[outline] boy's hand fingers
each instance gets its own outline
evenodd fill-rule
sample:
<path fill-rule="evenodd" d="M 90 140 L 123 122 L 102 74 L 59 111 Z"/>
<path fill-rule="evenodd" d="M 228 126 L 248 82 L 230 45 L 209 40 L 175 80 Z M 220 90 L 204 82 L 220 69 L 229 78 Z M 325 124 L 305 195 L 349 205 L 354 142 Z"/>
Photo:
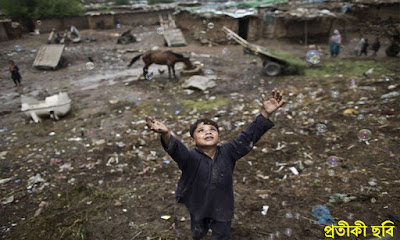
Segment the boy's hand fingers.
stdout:
<path fill-rule="evenodd" d="M 279 91 L 277 99 L 279 103 L 282 99 L 282 95 Z"/>
<path fill-rule="evenodd" d="M 261 96 L 261 100 L 262 102 L 266 101 L 265 96 L 263 93 Z"/>
<path fill-rule="evenodd" d="M 150 116 L 148 116 L 148 118 L 153 124 L 155 122 L 154 118 Z"/>
<path fill-rule="evenodd" d="M 283 101 L 279 103 L 278 108 L 284 105 L 285 103 L 286 105 L 286 101 L 284 99 Z"/>
<path fill-rule="evenodd" d="M 281 94 L 279 90 L 276 91 L 275 99 L 279 102 L 279 98 L 281 97 Z"/>

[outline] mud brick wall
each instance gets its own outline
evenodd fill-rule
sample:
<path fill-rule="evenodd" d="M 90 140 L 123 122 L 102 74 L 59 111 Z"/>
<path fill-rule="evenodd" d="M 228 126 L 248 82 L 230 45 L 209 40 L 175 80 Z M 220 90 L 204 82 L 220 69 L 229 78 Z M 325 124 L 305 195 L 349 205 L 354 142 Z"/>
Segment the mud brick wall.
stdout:
<path fill-rule="evenodd" d="M 349 29 L 348 22 L 342 19 L 333 18 L 327 17 L 322 17 L 311 20 L 303 20 L 290 19 L 282 17 L 275 18 L 273 37 L 279 39 L 285 38 L 293 41 L 299 43 L 303 43 L 305 40 L 305 22 L 307 21 L 307 26 L 308 44 L 315 43 L 328 43 L 331 34 L 334 29 L 338 29 L 342 34 L 342 39 Z"/>
<path fill-rule="evenodd" d="M 114 14 L 102 14 L 100 15 L 87 16 L 88 21 L 89 29 L 108 29 L 115 28 Z"/>
<path fill-rule="evenodd" d="M 46 33 L 51 32 L 53 28 L 59 31 L 61 31 L 72 25 L 79 29 L 77 30 L 84 29 L 88 29 L 89 25 L 88 26 L 88 21 L 86 16 L 81 16 L 79 17 L 73 17 L 59 18 L 47 19 L 41 20 L 42 23 L 39 27 L 36 22 L 36 28 L 39 28 L 41 33 Z"/>
<path fill-rule="evenodd" d="M 162 10 L 155 12 L 148 12 L 144 11 L 138 12 L 129 12 L 116 14 L 114 15 L 114 19 L 115 23 L 119 23 L 123 25 L 135 26 L 144 25 L 159 25 L 160 21 L 159 20 L 159 15 L 163 16 L 163 20 L 167 19 L 168 13 L 172 15 L 173 11 L 174 10 L 171 9 L 167 10 Z"/>
<path fill-rule="evenodd" d="M 9 37 L 6 30 L 6 26 L 5 26 L 6 24 L 10 25 L 10 22 L 8 22 L 0 21 L 0 41 L 5 41 L 9 39 Z"/>
<path fill-rule="evenodd" d="M 390 18 L 395 22 L 399 23 L 400 21 L 400 2 L 395 3 L 378 4 L 372 5 L 356 5 L 353 7 L 353 11 L 351 14 L 355 16 L 362 22 L 379 23 L 379 22 L 388 20 Z"/>
<path fill-rule="evenodd" d="M 225 26 L 238 34 L 239 26 L 239 19 L 234 18 L 227 16 L 218 17 L 214 17 L 200 16 L 196 14 L 192 14 L 188 12 L 181 12 L 175 16 L 177 27 L 183 31 L 188 32 L 192 35 L 194 39 L 198 40 L 202 38 L 208 39 L 213 42 L 227 42 L 227 34 L 221 30 L 223 26 Z M 255 17 L 251 17 L 249 20 L 248 33 L 247 41 L 254 41 L 259 38 L 261 29 L 259 24 L 259 19 Z M 213 23 L 214 26 L 211 30 L 208 26 L 209 23 Z"/>
<path fill-rule="evenodd" d="M 263 29 L 262 24 L 262 22 L 260 18 L 252 17 L 250 18 L 249 19 L 249 23 L 247 40 L 250 41 L 255 41 L 259 39 L 261 37 Z"/>

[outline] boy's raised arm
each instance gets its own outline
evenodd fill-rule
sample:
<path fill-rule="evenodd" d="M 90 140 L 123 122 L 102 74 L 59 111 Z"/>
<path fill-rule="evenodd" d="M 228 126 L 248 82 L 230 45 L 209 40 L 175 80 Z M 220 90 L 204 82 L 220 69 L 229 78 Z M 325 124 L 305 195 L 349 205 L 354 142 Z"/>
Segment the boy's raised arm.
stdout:
<path fill-rule="evenodd" d="M 258 142 L 258 141 L 266 131 L 274 126 L 274 125 L 269 119 L 272 113 L 278 109 L 286 103 L 282 100 L 282 96 L 281 92 L 277 90 L 273 90 L 270 98 L 268 100 L 263 93 L 261 97 L 262 101 L 262 108 L 259 115 L 256 118 L 239 136 L 226 145 L 235 161 L 241 158 L 247 154 L 252 149 L 254 144 Z"/>
<path fill-rule="evenodd" d="M 153 131 L 157 133 L 160 133 L 163 141 L 166 146 L 169 146 L 170 138 L 170 134 L 169 130 L 163 123 L 156 120 L 152 117 L 151 116 L 147 116 L 146 119 L 146 125 Z"/>

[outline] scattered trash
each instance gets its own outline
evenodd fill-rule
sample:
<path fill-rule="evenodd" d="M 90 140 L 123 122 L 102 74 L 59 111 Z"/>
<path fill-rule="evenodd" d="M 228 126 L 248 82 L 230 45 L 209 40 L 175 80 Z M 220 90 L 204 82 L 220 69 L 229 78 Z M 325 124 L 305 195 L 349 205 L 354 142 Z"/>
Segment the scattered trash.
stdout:
<path fill-rule="evenodd" d="M 400 95 L 400 92 L 392 92 L 385 94 L 380 97 L 383 99 L 387 99 L 396 97 Z"/>
<path fill-rule="evenodd" d="M 11 178 L 6 178 L 4 179 L 0 179 L 0 184 L 3 184 L 8 182 L 11 181 Z"/>
<path fill-rule="evenodd" d="M 21 95 L 21 111 L 26 113 L 25 114 L 31 117 L 36 123 L 41 121 L 41 117 L 48 116 L 53 117 L 56 121 L 62 116 L 66 115 L 70 111 L 71 107 L 71 99 L 69 98 L 67 93 L 61 92 L 58 94 L 47 97 L 44 101 L 39 101 L 31 96 Z"/>
<path fill-rule="evenodd" d="M 362 74 L 364 75 L 364 76 L 368 78 L 369 77 L 373 74 L 374 68 L 372 68 Z"/>
<path fill-rule="evenodd" d="M 169 164 L 171 162 L 167 159 L 164 159 L 163 162 L 165 164 Z"/>
<path fill-rule="evenodd" d="M 329 209 L 325 206 L 321 205 L 318 205 L 312 209 L 312 216 L 313 216 L 318 219 L 318 222 L 315 222 L 315 224 L 336 225 L 338 225 L 337 224 L 331 216 L 330 213 Z"/>
<path fill-rule="evenodd" d="M 114 206 L 117 207 L 118 207 L 122 206 L 122 202 L 118 200 L 115 200 L 114 202 Z"/>
<path fill-rule="evenodd" d="M 43 182 L 45 182 L 45 180 L 39 175 L 41 174 L 37 174 L 34 176 L 30 177 L 28 181 L 28 185 L 31 185 Z"/>
<path fill-rule="evenodd" d="M 347 203 L 351 201 L 351 200 L 355 200 L 357 198 L 353 196 L 348 197 L 348 195 L 346 194 L 334 193 L 336 194 L 331 195 L 329 199 L 329 202 L 332 203 Z"/>
<path fill-rule="evenodd" d="M 281 143 L 279 141 L 275 150 L 279 151 L 280 150 L 281 150 L 287 146 L 284 144 L 281 145 Z"/>
<path fill-rule="evenodd" d="M 298 175 L 299 173 L 295 167 L 290 167 L 289 169 L 291 170 L 294 175 Z"/>
<path fill-rule="evenodd" d="M 3 201 L 1 203 L 4 205 L 11 203 L 14 201 L 14 196 L 13 195 L 7 198 Z"/>
<path fill-rule="evenodd" d="M 113 99 L 109 100 L 110 105 L 111 104 L 115 104 L 119 102 L 119 100 L 117 99 Z"/>
<path fill-rule="evenodd" d="M 39 216 L 44 207 L 48 206 L 48 203 L 45 201 L 41 201 L 39 205 L 39 207 L 35 212 L 34 217 L 35 217 Z"/>
<path fill-rule="evenodd" d="M 343 111 L 344 116 L 345 115 L 357 115 L 359 112 L 356 110 L 352 108 L 349 108 Z"/>
<path fill-rule="evenodd" d="M 268 205 L 264 205 L 263 207 L 263 211 L 262 209 L 261 214 L 265 216 L 267 214 L 269 207 Z"/>
<path fill-rule="evenodd" d="M 160 217 L 162 218 L 161 219 L 167 220 L 171 218 L 172 217 L 168 215 L 164 215 Z"/>

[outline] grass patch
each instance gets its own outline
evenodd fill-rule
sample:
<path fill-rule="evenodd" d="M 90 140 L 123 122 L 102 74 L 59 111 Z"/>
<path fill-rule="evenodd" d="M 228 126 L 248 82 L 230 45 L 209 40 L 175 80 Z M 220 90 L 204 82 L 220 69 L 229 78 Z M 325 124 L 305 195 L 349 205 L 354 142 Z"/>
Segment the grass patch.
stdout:
<path fill-rule="evenodd" d="M 270 53 L 273 55 L 274 55 L 288 63 L 288 65 L 285 70 L 286 73 L 289 74 L 300 74 L 300 75 L 304 74 L 305 70 L 307 67 L 307 65 L 304 60 L 300 59 L 299 58 L 294 56 L 289 53 L 285 52 L 283 52 L 267 51 Z"/>
<path fill-rule="evenodd" d="M 223 106 L 228 105 L 229 101 L 229 99 L 225 98 L 220 98 L 222 99 L 208 100 L 199 99 L 197 100 L 193 100 L 187 99 L 189 100 L 183 100 L 182 103 L 187 109 L 196 109 L 199 111 L 205 111 L 213 109 L 213 108 Z"/>
<path fill-rule="evenodd" d="M 393 72 L 389 69 L 393 68 L 391 65 L 396 63 L 388 63 L 379 61 L 371 60 L 366 60 L 344 59 L 333 59 L 328 62 L 317 64 L 305 69 L 305 75 L 312 77 L 323 77 L 327 75 L 334 76 L 340 74 L 346 77 L 362 77 L 364 72 L 372 68 L 374 68 L 373 74 L 370 76 L 372 77 L 390 73 Z"/>

